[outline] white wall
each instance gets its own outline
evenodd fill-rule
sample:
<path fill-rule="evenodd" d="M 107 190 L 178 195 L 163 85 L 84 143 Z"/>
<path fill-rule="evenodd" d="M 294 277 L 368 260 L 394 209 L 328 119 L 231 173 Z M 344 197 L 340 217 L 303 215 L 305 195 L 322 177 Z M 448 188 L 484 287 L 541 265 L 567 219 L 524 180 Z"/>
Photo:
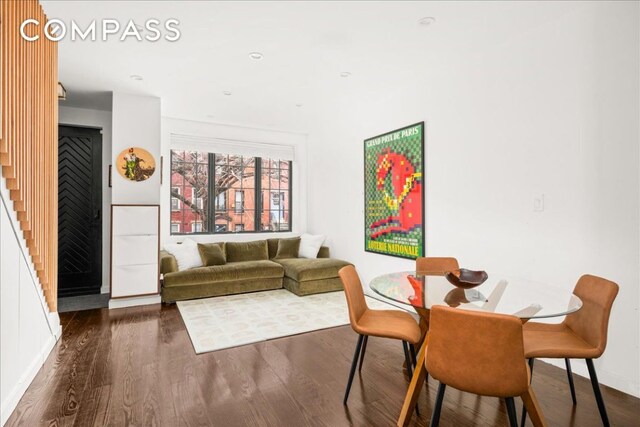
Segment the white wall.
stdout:
<path fill-rule="evenodd" d="M 13 411 L 29 385 L 46 359 L 61 333 L 60 323 L 57 313 L 49 313 L 42 291 L 29 258 L 24 256 L 26 249 L 25 243 L 20 234 L 16 236 L 12 224 L 18 224 L 11 202 L 5 203 L 9 199 L 4 180 L 1 180 L 0 211 L 0 346 L 1 350 L 0 355 L 0 426 L 4 424 Z"/>
<path fill-rule="evenodd" d="M 113 204 L 156 205 L 160 204 L 161 114 L 161 99 L 157 97 L 128 94 L 115 91 L 112 96 L 112 142 L 111 161 L 113 165 L 111 198 Z M 149 265 L 138 265 L 131 269 L 121 270 L 116 281 L 114 272 L 113 293 L 108 307 L 112 308 L 159 303 L 160 299 L 156 285 L 159 279 L 157 263 L 155 261 L 153 277 L 149 276 Z M 123 151 L 132 147 L 139 147 L 145 149 L 154 157 L 156 168 L 152 176 L 142 182 L 133 182 L 122 177 L 116 170 L 116 161 Z M 113 235 L 131 234 L 122 230 L 124 224 L 113 221 Z M 138 250 L 147 250 L 158 251 L 157 245 L 144 249 L 138 246 Z M 144 295 L 136 295 L 143 289 Z M 153 218 L 149 218 L 150 223 L 154 223 Z M 120 267 L 114 264 L 113 269 Z M 135 287 L 128 285 L 135 283 Z"/>
<path fill-rule="evenodd" d="M 101 173 L 102 181 L 102 276 L 101 293 L 109 293 L 110 238 L 110 221 L 111 189 L 108 185 L 109 164 L 112 164 L 112 144 L 111 140 L 112 116 L 110 111 L 93 110 L 81 108 L 65 107 L 61 104 L 59 108 L 59 123 L 67 125 L 100 128 L 102 131 L 102 169 Z"/>
<path fill-rule="evenodd" d="M 263 129 L 232 125 L 192 121 L 162 117 L 162 151 L 164 158 L 164 179 L 161 191 L 161 243 L 184 240 L 185 236 L 170 236 L 170 166 L 171 134 L 222 139 L 255 143 L 286 145 L 294 147 L 292 191 L 292 233 L 256 233 L 213 235 L 194 235 L 188 237 L 200 242 L 227 241 L 243 241 L 263 239 L 274 237 L 287 237 L 305 232 L 307 227 L 307 135 L 301 133 Z"/>
<path fill-rule="evenodd" d="M 122 151 L 131 147 L 140 147 L 150 152 L 156 162 L 156 172 L 147 180 L 140 182 L 132 182 L 119 176 L 114 165 L 112 184 L 112 204 L 158 204 L 160 200 L 160 175 L 159 171 L 160 159 L 161 99 L 156 97 L 135 95 L 116 92 L 113 96 L 112 113 L 112 161 L 115 166 L 115 159 Z"/>
<path fill-rule="evenodd" d="M 415 54 L 406 66 L 415 68 L 414 79 L 398 79 L 396 86 L 368 87 L 358 92 L 357 81 L 341 93 L 331 92 L 317 109 L 317 120 L 309 135 L 309 231 L 328 234 L 333 255 L 354 262 L 366 283 L 376 275 L 413 267 L 412 261 L 363 252 L 363 139 L 423 120 L 426 124 L 426 254 L 434 256 L 455 255 L 465 267 L 478 268 L 550 283 L 569 293 L 580 275 L 590 273 L 610 278 L 620 284 L 620 292 L 612 312 L 608 350 L 596 364 L 601 382 L 640 396 L 639 241 L 639 21 L 638 3 L 586 3 L 551 22 L 539 22 L 539 26 L 477 51 L 456 50 L 434 62 Z M 533 198 L 544 193 L 545 212 L 533 212 Z M 576 373 L 586 374 L 584 364 L 576 363 Z"/>

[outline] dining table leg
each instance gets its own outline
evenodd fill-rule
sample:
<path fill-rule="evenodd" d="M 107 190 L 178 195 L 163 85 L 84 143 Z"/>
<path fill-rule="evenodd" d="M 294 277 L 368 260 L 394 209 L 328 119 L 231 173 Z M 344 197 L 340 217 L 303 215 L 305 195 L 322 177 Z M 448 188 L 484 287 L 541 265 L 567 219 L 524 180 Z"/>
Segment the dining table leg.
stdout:
<path fill-rule="evenodd" d="M 420 348 L 417 360 L 417 365 L 413 374 L 402 408 L 397 424 L 400 427 L 404 427 L 408 425 L 415 408 L 419 395 L 426 377 L 427 372 L 425 364 L 426 352 L 428 341 L 428 334 Z"/>

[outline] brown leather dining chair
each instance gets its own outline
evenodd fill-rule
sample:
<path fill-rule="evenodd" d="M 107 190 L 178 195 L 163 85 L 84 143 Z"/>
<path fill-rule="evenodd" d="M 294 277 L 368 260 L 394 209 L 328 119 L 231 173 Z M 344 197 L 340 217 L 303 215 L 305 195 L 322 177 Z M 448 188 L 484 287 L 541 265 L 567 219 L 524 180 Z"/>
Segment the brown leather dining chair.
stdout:
<path fill-rule="evenodd" d="M 600 415 L 604 426 L 609 426 L 609 422 L 594 366 L 593 359 L 600 357 L 606 349 L 608 324 L 612 306 L 619 289 L 618 284 L 603 278 L 591 275 L 583 275 L 578 281 L 574 289 L 573 293 L 581 299 L 583 304 L 581 309 L 568 315 L 562 323 L 556 324 L 546 324 L 534 322 L 527 322 L 524 326 L 525 357 L 529 359 L 529 366 L 533 371 L 533 361 L 537 358 L 564 358 L 573 404 L 577 404 L 571 369 L 570 358 L 585 358 Z M 524 426 L 526 419 L 526 410 L 523 410 L 521 425 Z"/>
<path fill-rule="evenodd" d="M 448 272 L 459 270 L 459 264 L 457 259 L 453 257 L 420 257 L 416 259 L 416 274 L 438 276 L 443 276 Z M 422 346 L 422 342 L 429 328 L 428 318 L 429 319 L 429 309 L 421 309 L 422 311 L 420 318 L 420 325 L 422 336 L 421 342 L 418 347 Z M 428 381 L 429 376 L 428 371 L 424 381 Z"/>
<path fill-rule="evenodd" d="M 450 386 L 462 391 L 505 399 L 510 427 L 517 427 L 517 420 L 514 397 L 521 397 L 529 411 L 535 427 L 547 426 L 529 382 L 529 370 L 525 361 L 522 326 L 521 320 L 514 316 L 466 310 L 441 306 L 434 306 L 431 311 L 431 320 L 426 357 L 426 366 L 432 377 L 440 382 L 432 415 L 430 427 L 438 427 L 446 386 Z"/>
<path fill-rule="evenodd" d="M 416 259 L 416 273 L 424 275 L 444 275 L 445 273 L 459 269 L 459 265 L 457 259 L 452 257 L 420 257 Z"/>
<path fill-rule="evenodd" d="M 459 265 L 457 259 L 453 257 L 420 257 L 416 259 L 416 274 L 438 276 L 444 276 L 447 272 L 459 270 Z M 425 336 L 428 329 L 429 309 L 422 309 L 420 325 L 423 337 Z"/>
<path fill-rule="evenodd" d="M 360 371 L 364 359 L 367 343 L 369 336 L 396 339 L 402 341 L 407 371 L 410 379 L 412 375 L 412 366 L 415 362 L 415 350 L 414 345 L 419 342 L 421 335 L 420 329 L 417 322 L 408 312 L 396 310 L 373 310 L 368 308 L 364 295 L 362 285 L 355 268 L 351 266 L 345 266 L 338 272 L 343 283 L 348 307 L 351 327 L 359 335 L 346 388 L 343 404 L 346 405 L 357 365 L 360 357 Z"/>

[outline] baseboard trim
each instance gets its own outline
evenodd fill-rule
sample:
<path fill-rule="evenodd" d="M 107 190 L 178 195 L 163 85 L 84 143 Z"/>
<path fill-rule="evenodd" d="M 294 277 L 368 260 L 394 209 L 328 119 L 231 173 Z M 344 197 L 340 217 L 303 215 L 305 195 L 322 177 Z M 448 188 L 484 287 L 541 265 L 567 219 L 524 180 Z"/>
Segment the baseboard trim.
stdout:
<path fill-rule="evenodd" d="M 24 394 L 50 354 L 60 336 L 50 335 L 43 345 L 43 347 L 30 364 L 25 372 L 18 382 L 10 392 L 0 408 L 0 425 L 4 425 L 17 406 Z"/>
<path fill-rule="evenodd" d="M 161 304 L 161 299 L 160 295 L 152 295 L 150 296 L 136 297 L 126 298 L 110 299 L 109 304 L 109 309 L 113 309 L 129 307 L 156 304 Z"/>
<path fill-rule="evenodd" d="M 619 375 L 606 370 L 602 369 L 597 366 L 598 362 L 594 360 L 599 383 L 636 397 L 640 397 L 640 384 L 627 377 L 623 377 Z M 571 363 L 572 373 L 583 377 L 589 379 L 589 374 L 584 360 L 580 359 L 571 359 Z M 545 362 L 560 368 L 566 370 L 564 359 L 540 359 Z"/>

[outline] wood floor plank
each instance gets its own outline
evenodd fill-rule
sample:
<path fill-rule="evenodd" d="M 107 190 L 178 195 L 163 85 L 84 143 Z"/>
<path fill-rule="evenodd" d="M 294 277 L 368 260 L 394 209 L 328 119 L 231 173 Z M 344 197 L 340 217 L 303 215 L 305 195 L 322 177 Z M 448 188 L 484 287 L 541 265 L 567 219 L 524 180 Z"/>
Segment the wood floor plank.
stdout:
<path fill-rule="evenodd" d="M 46 412 L 54 412 L 58 410 L 59 401 L 53 401 L 42 397 L 58 393 L 57 396 L 64 396 L 68 388 L 68 381 L 76 365 L 72 362 L 88 347 L 82 345 L 82 341 L 86 339 L 87 331 L 92 330 L 98 322 L 92 313 L 79 313 L 75 315 L 70 315 L 67 328 L 54 347 L 44 364 L 23 396 L 18 406 L 11 417 L 15 419 L 16 425 L 29 425 L 30 420 L 40 420 Z"/>
<path fill-rule="evenodd" d="M 101 309 L 61 314 L 64 333 L 5 426 L 219 426 L 223 427 L 262 426 L 394 426 L 409 383 L 402 370 L 404 355 L 398 341 L 372 338 L 369 342 L 362 372 L 355 376 L 348 407 L 341 404 L 357 336 L 348 326 L 319 331 L 200 355 L 196 355 L 176 306 L 156 305 L 115 310 Z M 565 371 L 537 360 L 532 385 L 550 426 L 599 427 L 601 422 L 589 380 L 575 375 L 578 406 L 572 407 Z M 505 404 L 498 399 L 477 396 L 448 388 L 442 410 L 440 426 L 507 426 Z M 612 426 L 639 426 L 640 400 L 607 387 L 601 387 Z M 418 404 L 422 416 L 413 414 L 410 425 L 427 427 L 438 382 L 432 379 L 423 388 Z"/>

